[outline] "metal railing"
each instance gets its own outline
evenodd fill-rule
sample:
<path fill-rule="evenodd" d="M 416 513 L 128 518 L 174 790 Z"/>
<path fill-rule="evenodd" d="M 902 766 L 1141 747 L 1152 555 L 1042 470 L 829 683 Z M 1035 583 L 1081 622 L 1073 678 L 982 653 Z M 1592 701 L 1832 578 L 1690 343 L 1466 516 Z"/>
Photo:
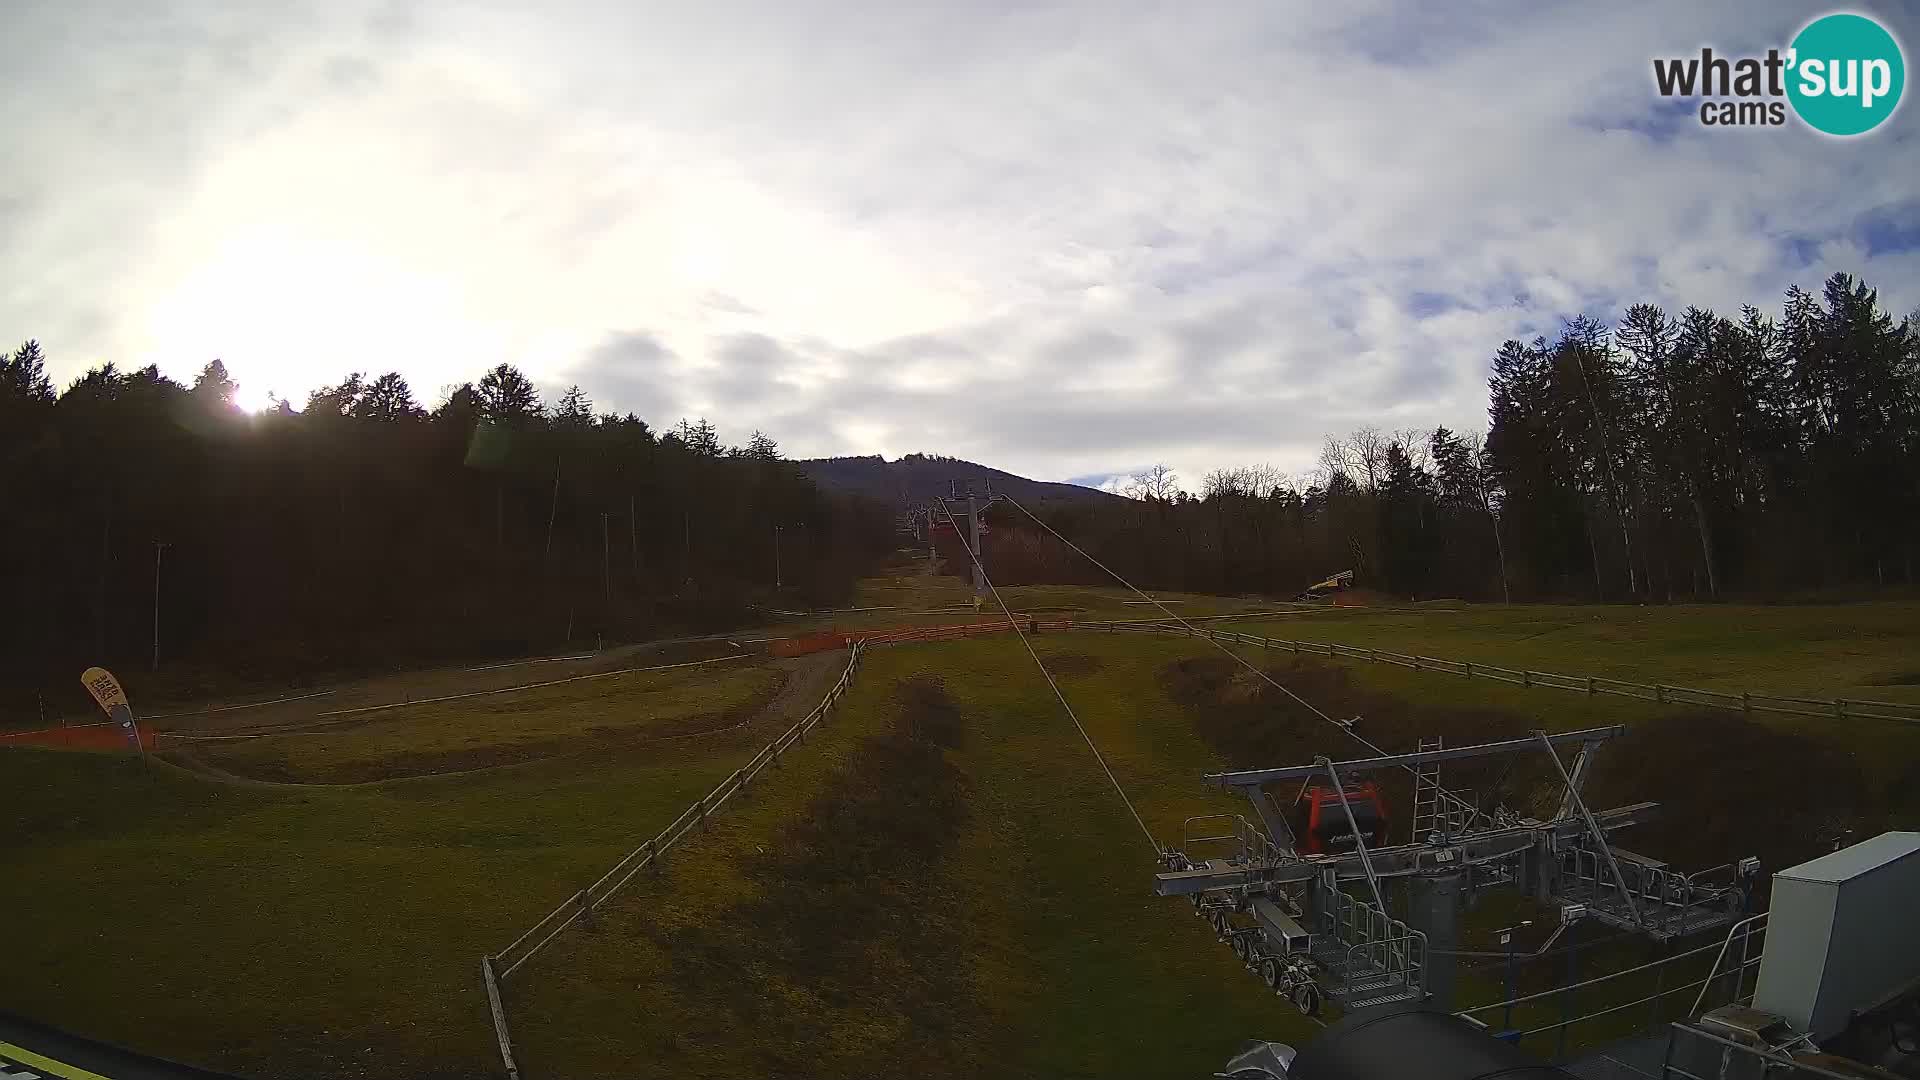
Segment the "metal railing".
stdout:
<path fill-rule="evenodd" d="M 1397 937 L 1376 939 L 1355 944 L 1347 948 L 1344 971 L 1350 982 L 1368 973 L 1376 978 L 1403 983 L 1407 994 L 1415 993 L 1423 986 L 1426 946 L 1426 936 L 1419 932 L 1410 932 Z"/>
<path fill-rule="evenodd" d="M 1920 724 L 1920 703 L 1891 702 L 1841 698 L 1823 699 L 1715 691 L 1662 684 L 1645 684 L 1593 676 L 1578 676 L 1443 659 L 1333 643 L 1301 641 L 1167 624 L 1121 621 L 1071 624 L 1074 629 L 1113 632 L 1153 633 L 1206 638 L 1219 642 L 1310 655 L 1383 663 L 1419 671 L 1430 671 L 1485 679 L 1527 687 L 1549 688 L 1595 696 L 1616 696 L 1672 705 L 1691 705 L 1739 711 L 1745 714 L 1766 713 L 1835 718 L 1840 720 L 1869 719 Z"/>
<path fill-rule="evenodd" d="M 1590 846 L 1575 844 L 1559 849 L 1562 886 L 1558 891 L 1572 899 L 1604 903 L 1624 890 L 1634 902 L 1642 922 L 1650 929 L 1685 929 L 1690 917 L 1711 908 L 1730 908 L 1739 898 L 1738 886 L 1731 873 L 1726 884 L 1713 883 L 1711 879 L 1733 867 L 1729 864 L 1689 875 L 1627 859 L 1612 865 Z"/>
<path fill-rule="evenodd" d="M 1183 842 L 1180 851 L 1190 856 L 1203 845 L 1227 846 L 1232 853 L 1225 858 L 1234 865 L 1275 866 L 1285 861 L 1285 857 L 1260 829 L 1243 816 L 1236 814 L 1214 814 L 1189 817 L 1183 822 Z M 1195 835 L 1196 827 L 1210 831 L 1207 835 Z"/>
<path fill-rule="evenodd" d="M 1790 1056 L 1795 1045 L 1783 1047 L 1762 1047 L 1726 1038 L 1690 1024 L 1674 1023 L 1669 1026 L 1668 1039 L 1656 1080 L 1718 1080 L 1729 1076 L 1778 1078 L 1817 1077 L 1826 1080 L 1857 1080 L 1864 1072 L 1840 1072 L 1820 1064 Z M 1805 1046 L 1807 1039 L 1795 1039 L 1796 1046 Z"/>
<path fill-rule="evenodd" d="M 1426 962 L 1426 936 L 1383 910 L 1323 881 L 1318 904 L 1321 928 L 1337 944 L 1328 959 L 1338 958 L 1338 970 L 1334 972 L 1343 984 L 1375 980 L 1398 980 L 1409 994 L 1423 988 Z"/>
<path fill-rule="evenodd" d="M 1559 1032 L 1559 1057 L 1565 1057 L 1569 1031 L 1576 1026 L 1639 1007 L 1648 1007 L 1647 1025 L 1658 1024 L 1662 1005 L 1671 1002 L 1686 1002 L 1685 991 L 1698 989 L 1686 1015 L 1696 1015 L 1709 999 L 1728 1004 L 1746 1003 L 1750 996 L 1746 991 L 1748 972 L 1760 965 L 1762 956 L 1752 951 L 1752 943 L 1764 934 L 1766 912 L 1731 926 L 1725 938 L 1649 962 L 1542 991 L 1500 1000 L 1458 1011 L 1454 1014 L 1484 1029 L 1491 1025 L 1478 1015 L 1501 1009 L 1510 1018 L 1514 1006 L 1556 1000 L 1562 1005 L 1561 1019 L 1501 1033 L 1503 1037 L 1517 1042 L 1528 1036 Z M 1624 1001 L 1615 1002 L 1574 1015 L 1571 1007 L 1576 992 L 1630 976 L 1640 975 L 1653 972 L 1654 992 Z M 1713 963 L 1702 977 L 1669 986 L 1666 973 L 1687 961 L 1713 952 Z M 1740 944 L 1739 959 L 1730 967 L 1724 963 L 1735 942 Z M 1714 992 L 1716 986 L 1729 993 Z"/>
<path fill-rule="evenodd" d="M 666 853 L 696 828 L 704 827 L 708 819 L 736 795 L 747 792 L 755 779 L 769 767 L 777 767 L 785 751 L 804 742 L 807 734 L 825 721 L 829 712 L 848 690 L 868 645 L 863 641 L 853 642 L 847 665 L 834 685 L 813 709 L 692 805 L 657 835 L 648 839 L 629 852 L 595 882 L 571 896 L 503 948 L 482 958 L 482 972 L 500 1052 L 509 1080 L 519 1080 L 499 985 L 573 924 L 610 899 L 637 874 L 662 862 Z"/>
<path fill-rule="evenodd" d="M 1737 937 L 1740 944 L 1740 959 L 1731 972 L 1734 976 L 1734 985 L 1728 1000 L 1736 1004 L 1745 1000 L 1745 976 L 1752 950 L 1753 938 L 1756 934 L 1765 936 L 1769 912 L 1763 912 L 1742 920 L 1730 927 L 1705 981 L 1690 1010 L 1694 1015 L 1700 1011 L 1714 979 L 1720 976 L 1720 969 Z M 1751 962 L 1756 963 L 1761 959 L 1754 955 Z M 1764 950 L 1764 939 L 1760 945 Z"/>

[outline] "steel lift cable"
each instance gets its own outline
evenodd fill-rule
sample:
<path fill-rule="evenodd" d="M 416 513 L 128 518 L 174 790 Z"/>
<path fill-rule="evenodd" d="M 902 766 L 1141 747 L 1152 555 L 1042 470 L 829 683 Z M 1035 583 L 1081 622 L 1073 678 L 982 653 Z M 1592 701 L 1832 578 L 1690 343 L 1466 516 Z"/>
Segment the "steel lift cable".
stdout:
<path fill-rule="evenodd" d="M 978 554 L 960 533 L 952 514 L 947 508 L 943 498 L 939 503 L 949 523 L 954 524 L 956 534 L 1008 622 L 1038 668 L 1064 710 L 1084 740 L 1112 786 L 1152 847 L 1156 860 L 1163 854 L 1161 848 L 1126 794 L 1092 738 L 1076 714 L 1052 675 L 1047 669 L 1015 617 L 986 572 Z"/>
<path fill-rule="evenodd" d="M 1391 756 L 1387 751 L 1361 736 L 1349 725 L 1338 721 L 1277 681 L 1227 646 L 1199 630 L 1178 613 L 1134 585 L 1129 581 L 1040 519 L 1011 496 L 1002 493 L 1001 497 L 1056 539 L 1087 559 L 1130 591 L 1159 608 L 1193 635 L 1203 637 L 1230 658 L 1322 720 L 1344 732 L 1380 756 Z M 1478 813 L 1477 808 L 1442 787 L 1441 792 L 1458 806 L 1474 814 Z M 1413 767 L 1402 765 L 1410 774 L 1416 771 Z"/>

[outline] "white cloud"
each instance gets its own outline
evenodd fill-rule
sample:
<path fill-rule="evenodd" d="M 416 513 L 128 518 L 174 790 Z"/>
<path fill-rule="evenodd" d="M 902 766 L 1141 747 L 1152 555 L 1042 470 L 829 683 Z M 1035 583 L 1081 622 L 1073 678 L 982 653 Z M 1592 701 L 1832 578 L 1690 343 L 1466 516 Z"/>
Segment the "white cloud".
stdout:
<path fill-rule="evenodd" d="M 1773 306 L 1781 289 L 1842 269 L 1863 272 L 1900 312 L 1920 301 L 1915 251 L 1869 252 L 1859 232 L 1862 214 L 1911 204 L 1920 151 L 1912 108 L 1869 139 L 1835 143 L 1799 129 L 1713 133 L 1653 101 L 1648 60 L 1697 48 L 1762 49 L 1798 27 L 1804 12 L 1721 0 L 1695 5 L 1429 5 L 1374 0 L 1293 10 L 1249 2 L 1192 10 L 1154 5 L 571 5 L 560 10 L 436 3 L 251 9 L 244 23 L 215 3 L 12 5 L 1 18 L 29 57 L 0 74 L 11 166 L 0 179 L 0 237 L 11 266 L 0 291 L 0 332 L 41 337 L 62 378 L 100 360 L 158 363 L 182 377 L 218 354 L 240 378 L 294 397 L 354 370 L 402 369 L 423 394 L 507 360 L 555 390 L 579 380 L 601 406 L 663 422 L 704 411 L 735 439 L 762 427 L 795 454 L 940 450 L 1042 477 L 1104 475 L 1163 460 L 1193 478 L 1225 462 L 1265 460 L 1304 469 L 1330 429 L 1482 423 L 1485 361 L 1501 341 L 1634 301 Z M 1908 42 L 1920 27 L 1885 11 Z"/>

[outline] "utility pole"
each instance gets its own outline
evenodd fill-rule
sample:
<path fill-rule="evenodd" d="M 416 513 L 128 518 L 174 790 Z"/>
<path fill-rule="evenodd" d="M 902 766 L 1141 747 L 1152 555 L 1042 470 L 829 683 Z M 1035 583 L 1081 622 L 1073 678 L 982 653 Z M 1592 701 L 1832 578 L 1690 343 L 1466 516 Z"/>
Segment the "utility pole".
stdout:
<path fill-rule="evenodd" d="M 603 582 L 608 612 L 612 611 L 611 594 L 610 559 L 609 521 L 610 515 L 602 512 L 603 532 Z"/>
<path fill-rule="evenodd" d="M 976 610 L 985 602 L 986 594 L 980 542 L 979 513 L 975 497 L 969 485 L 967 496 L 967 507 L 969 523 L 970 549 L 973 555 L 972 579 Z"/>
<path fill-rule="evenodd" d="M 557 464 L 556 471 L 550 506 L 549 526 L 543 556 L 543 560 L 550 557 L 555 520 L 557 513 L 557 502 L 560 484 L 560 478 Z"/>
<path fill-rule="evenodd" d="M 1524 920 L 1520 923 L 1498 930 L 1498 940 L 1505 949 L 1506 955 L 1506 1002 L 1503 1021 L 1503 1031 L 1512 1031 L 1512 1004 L 1516 994 L 1515 965 L 1515 952 L 1513 942 L 1513 931 L 1531 925 L 1531 920 Z"/>
<path fill-rule="evenodd" d="M 152 667 L 152 671 L 157 671 L 160 653 L 160 586 L 161 556 L 166 544 L 156 539 L 154 543 L 155 549 L 154 576 Z"/>
<path fill-rule="evenodd" d="M 110 533 L 112 514 L 112 505 L 109 501 L 102 524 L 100 555 L 96 586 L 95 652 L 97 656 L 105 657 L 107 634 L 107 577 L 111 554 Z"/>
<path fill-rule="evenodd" d="M 782 587 L 781 552 L 780 546 L 781 526 L 775 524 L 773 528 L 775 580 L 776 591 Z"/>

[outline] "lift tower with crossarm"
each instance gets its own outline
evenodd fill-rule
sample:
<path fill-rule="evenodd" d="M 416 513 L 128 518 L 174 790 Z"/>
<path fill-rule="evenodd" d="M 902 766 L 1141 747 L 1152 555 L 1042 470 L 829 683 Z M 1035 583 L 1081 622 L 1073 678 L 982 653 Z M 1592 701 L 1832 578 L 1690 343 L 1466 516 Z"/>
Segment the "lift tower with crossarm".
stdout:
<path fill-rule="evenodd" d="M 981 544 L 982 525 L 981 516 L 986 509 L 1001 500 L 1001 496 L 992 492 L 990 482 L 983 479 L 978 493 L 970 481 L 951 480 L 948 499 L 938 500 L 937 507 L 929 509 L 930 530 L 929 537 L 933 535 L 931 525 L 943 520 L 958 532 L 963 527 L 966 531 L 964 537 L 958 537 L 970 552 L 984 554 Z M 990 598 L 983 565 L 979 559 L 974 559 L 971 573 L 975 609 L 987 604 Z M 964 511 L 956 504 L 963 502 Z"/>
<path fill-rule="evenodd" d="M 1415 752 L 1339 761 L 1320 756 L 1310 764 L 1210 774 L 1204 780 L 1248 797 L 1255 816 L 1215 815 L 1187 820 L 1181 847 L 1165 850 L 1154 888 L 1162 896 L 1186 896 L 1249 968 L 1308 1014 L 1326 997 L 1349 1009 L 1424 998 L 1450 1008 L 1461 917 L 1476 889 L 1518 886 L 1562 914 L 1554 937 L 1585 918 L 1662 942 L 1730 925 L 1745 913 L 1759 866 L 1755 858 L 1692 876 L 1610 844 L 1610 832 L 1652 819 L 1658 804 L 1646 802 L 1595 812 L 1586 807 L 1581 794 L 1599 748 L 1626 729 L 1613 726 L 1450 748 L 1434 740 Z M 1542 820 L 1499 808 L 1486 812 L 1440 784 L 1439 769 L 1444 762 L 1536 751 L 1548 754 L 1563 785 L 1552 817 Z M 1406 843 L 1371 846 L 1354 812 L 1356 783 L 1367 774 L 1396 767 L 1415 773 L 1414 833 Z M 1329 784 L 1348 825 L 1337 851 L 1307 854 L 1270 788 L 1316 782 Z M 1395 917 L 1381 886 L 1396 879 L 1406 885 L 1405 918 Z M 1561 747 L 1574 750 L 1571 767 L 1561 760 Z"/>

